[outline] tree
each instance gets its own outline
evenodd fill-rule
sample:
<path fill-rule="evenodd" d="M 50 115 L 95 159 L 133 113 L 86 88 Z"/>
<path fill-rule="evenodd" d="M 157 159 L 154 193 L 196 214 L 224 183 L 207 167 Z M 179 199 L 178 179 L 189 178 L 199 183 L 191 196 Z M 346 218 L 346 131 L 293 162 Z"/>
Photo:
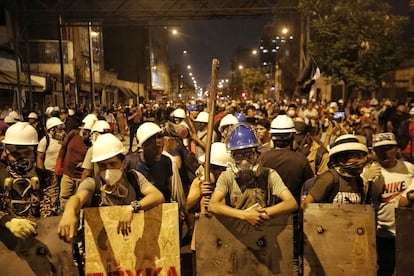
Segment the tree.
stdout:
<path fill-rule="evenodd" d="M 389 5 L 380 1 L 370 0 L 344 0 L 340 1 L 322 0 L 299 0 L 299 6 L 304 14 L 310 18 L 311 40 L 309 47 L 310 51 L 324 74 L 331 78 L 332 83 L 344 82 L 349 96 L 352 90 L 371 91 L 381 88 L 385 74 L 395 69 L 403 57 L 402 53 L 403 45 L 400 38 L 403 28 L 407 21 L 406 17 L 391 14 Z"/>
<path fill-rule="evenodd" d="M 256 98 L 260 95 L 257 94 L 263 94 L 267 80 L 266 76 L 265 71 L 263 68 L 246 68 L 241 70 L 241 82 L 242 88 L 243 90 L 247 90 L 248 92 L 252 98 Z"/>

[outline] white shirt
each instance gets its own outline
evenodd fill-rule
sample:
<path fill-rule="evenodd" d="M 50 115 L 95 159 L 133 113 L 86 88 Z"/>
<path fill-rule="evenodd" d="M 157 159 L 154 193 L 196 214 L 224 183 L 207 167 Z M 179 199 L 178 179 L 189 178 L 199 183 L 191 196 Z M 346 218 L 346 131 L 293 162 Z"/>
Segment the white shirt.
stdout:
<path fill-rule="evenodd" d="M 44 164 L 45 169 L 52 171 L 54 171 L 56 165 L 56 161 L 61 147 L 61 145 L 58 140 L 57 140 L 53 138 L 48 134 L 50 138 L 50 143 L 46 150 L 46 146 L 47 142 L 46 137 L 43 137 L 40 141 L 38 145 L 37 150 L 39 152 L 45 153 L 45 157 Z"/>

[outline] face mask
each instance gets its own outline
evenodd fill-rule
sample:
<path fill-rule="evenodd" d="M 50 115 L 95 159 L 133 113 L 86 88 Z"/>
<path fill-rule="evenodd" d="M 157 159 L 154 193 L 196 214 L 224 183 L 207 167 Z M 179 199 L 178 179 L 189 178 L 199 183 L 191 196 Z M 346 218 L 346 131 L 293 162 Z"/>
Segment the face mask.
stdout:
<path fill-rule="evenodd" d="M 35 162 L 34 158 L 23 158 L 16 161 L 10 163 L 10 165 L 16 173 L 20 175 L 24 175 L 31 171 L 34 167 Z"/>
<path fill-rule="evenodd" d="M 293 110 L 289 110 L 288 109 L 287 114 L 289 117 L 294 117 L 295 115 L 295 111 Z"/>
<path fill-rule="evenodd" d="M 121 178 L 123 174 L 123 171 L 119 169 L 108 169 L 104 171 L 101 171 L 100 174 L 101 178 L 105 181 L 105 184 L 112 186 L 116 184 Z"/>

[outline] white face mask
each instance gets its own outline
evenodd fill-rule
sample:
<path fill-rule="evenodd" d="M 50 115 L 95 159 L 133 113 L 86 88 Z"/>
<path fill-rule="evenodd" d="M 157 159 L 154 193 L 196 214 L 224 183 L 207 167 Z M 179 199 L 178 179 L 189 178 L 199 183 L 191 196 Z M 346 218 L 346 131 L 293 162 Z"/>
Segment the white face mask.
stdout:
<path fill-rule="evenodd" d="M 105 182 L 105 184 L 109 185 L 111 186 L 116 184 L 121 178 L 123 174 L 123 171 L 119 169 L 106 169 L 105 171 L 102 171 L 101 170 L 100 175 Z"/>
<path fill-rule="evenodd" d="M 287 115 L 290 117 L 294 117 L 296 112 L 294 111 L 296 110 L 291 110 L 291 109 L 287 111 Z"/>

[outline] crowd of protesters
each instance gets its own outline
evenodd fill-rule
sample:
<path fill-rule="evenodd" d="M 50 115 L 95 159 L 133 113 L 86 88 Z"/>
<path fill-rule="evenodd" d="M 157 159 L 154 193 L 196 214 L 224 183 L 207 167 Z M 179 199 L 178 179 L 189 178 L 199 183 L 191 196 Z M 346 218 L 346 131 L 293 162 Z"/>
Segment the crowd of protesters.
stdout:
<path fill-rule="evenodd" d="M 100 205 L 132 205 L 120 219 L 118 229 L 123 235 L 129 232 L 133 212 L 150 208 L 162 202 L 178 202 L 180 213 L 180 230 L 183 244 L 190 242 L 194 225 L 194 213 L 205 210 L 242 219 L 256 226 L 276 215 L 294 211 L 296 224 L 300 224 L 296 212 L 303 199 L 305 203 L 317 202 L 362 203 L 369 196 L 376 207 L 378 231 L 377 235 L 379 275 L 391 275 L 395 265 L 395 220 L 392 209 L 400 206 L 410 206 L 414 199 L 414 188 L 411 183 L 414 177 L 413 154 L 414 124 L 414 106 L 408 102 L 389 99 L 355 99 L 345 102 L 341 100 L 328 102 L 297 98 L 289 100 L 256 102 L 251 101 L 219 100 L 214 116 L 213 147 L 227 150 L 213 151 L 210 161 L 213 173 L 211 183 L 205 183 L 203 173 L 208 124 L 207 101 L 174 102 L 154 101 L 128 106 L 120 104 L 100 108 L 77 110 L 50 106 L 43 112 L 36 110 L 25 110 L 22 115 L 6 106 L 0 113 L 1 181 L 17 189 L 15 193 L 1 189 L 0 226 L 5 227 L 19 238 L 25 238 L 36 231 L 30 221 L 23 218 L 54 216 L 63 213 L 58 236 L 69 241 L 76 235 L 73 215 L 87 202 L 91 201 L 97 185 L 101 185 Z M 265 193 L 268 188 L 274 200 L 268 198 L 258 202 L 250 201 L 248 190 L 234 190 L 233 183 L 258 181 L 258 176 L 270 179 L 271 187 L 261 187 Z M 303 183 L 315 175 L 320 176 L 308 194 L 301 194 Z M 335 182 L 341 182 L 341 190 L 327 194 L 326 185 L 336 186 Z M 368 182 L 378 189 L 368 196 L 363 189 Z M 140 184 L 133 198 L 127 195 L 138 179 Z M 295 246 L 296 272 L 300 274 L 298 255 L 300 250 Z M 122 152 L 124 140 L 129 140 L 129 150 Z M 109 143 L 118 151 L 107 153 Z M 396 188 L 390 186 L 398 178 L 401 184 Z M 300 242 L 300 233 L 295 233 L 295 243 Z M 137 176 L 128 175 L 130 170 L 137 171 Z M 100 183 L 96 182 L 96 173 L 100 173 Z M 27 179 L 23 184 L 15 185 L 21 179 Z M 237 201 L 240 194 L 244 205 Z M 114 195 L 124 200 L 113 200 Z M 238 209 L 248 210 L 239 214 Z M 31 186 L 33 193 L 27 194 Z M 231 200 L 225 196 L 231 194 Z"/>

